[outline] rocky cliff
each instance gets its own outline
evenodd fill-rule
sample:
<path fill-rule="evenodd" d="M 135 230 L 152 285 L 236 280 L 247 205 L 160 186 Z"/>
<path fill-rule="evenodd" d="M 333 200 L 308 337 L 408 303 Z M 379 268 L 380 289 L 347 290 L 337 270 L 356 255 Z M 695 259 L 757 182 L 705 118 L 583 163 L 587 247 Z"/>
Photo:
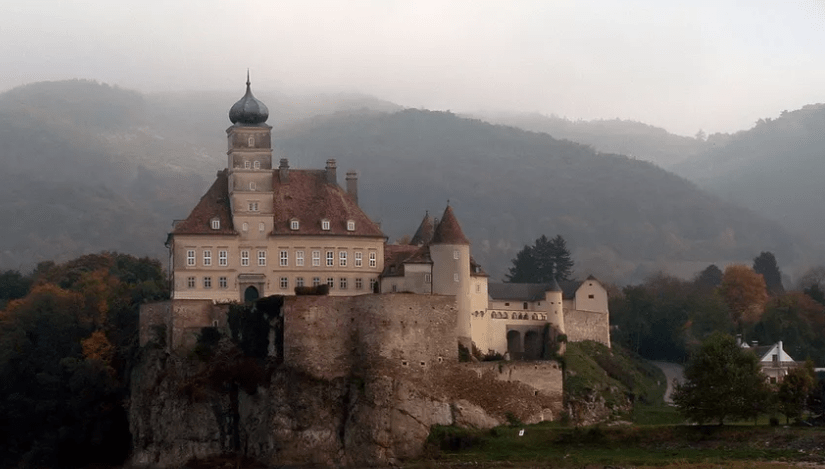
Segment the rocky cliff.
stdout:
<path fill-rule="evenodd" d="M 400 370 L 391 364 L 384 367 L 373 365 L 368 372 L 355 371 L 347 376 L 328 380 L 316 378 L 274 361 L 247 357 L 227 339 L 222 339 L 211 353 L 183 357 L 150 345 L 144 349 L 140 365 L 134 370 L 130 416 L 134 448 L 132 461 L 136 466 L 175 467 L 193 458 L 203 458 L 229 453 L 247 456 L 271 465 L 318 464 L 333 466 L 386 466 L 419 456 L 432 425 L 451 425 L 489 428 L 505 422 L 508 415 L 529 423 L 553 419 L 561 410 L 561 394 L 548 394 L 545 386 L 534 387 L 519 381 L 503 379 L 504 373 L 512 376 L 512 367 L 480 367 L 455 363 L 433 368 L 427 373 Z"/>

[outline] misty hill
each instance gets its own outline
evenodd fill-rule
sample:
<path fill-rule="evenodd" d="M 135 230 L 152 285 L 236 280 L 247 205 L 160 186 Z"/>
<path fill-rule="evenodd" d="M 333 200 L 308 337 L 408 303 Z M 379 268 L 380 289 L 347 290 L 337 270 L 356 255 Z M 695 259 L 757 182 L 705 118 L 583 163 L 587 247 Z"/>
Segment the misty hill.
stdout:
<path fill-rule="evenodd" d="M 825 104 L 814 104 L 792 112 L 784 111 L 777 119 L 760 119 L 753 128 L 729 136 L 725 144 L 711 146 L 703 153 L 674 167 L 676 171 L 728 200 L 751 209 L 817 241 L 821 248 L 825 244 L 825 209 L 823 203 L 825 192 L 822 176 L 825 172 Z"/>
<path fill-rule="evenodd" d="M 713 263 L 735 260 L 748 261 L 762 250 L 772 250 L 783 264 L 794 262 L 813 250 L 779 226 L 701 191 L 692 184 L 649 163 L 614 155 L 599 154 L 588 147 L 544 135 L 459 117 L 449 113 L 408 110 L 393 112 L 395 105 L 366 97 L 321 97 L 315 107 L 297 99 L 259 93 L 270 109 L 276 158 L 288 157 L 293 168 L 322 168 L 327 158 L 338 158 L 340 168 L 360 170 L 360 200 L 367 211 L 392 239 L 414 231 L 427 208 L 438 217 L 449 199 L 474 245 L 475 256 L 495 279 L 501 279 L 516 251 L 542 234 L 564 236 L 575 257 L 578 273 L 593 273 L 608 280 L 630 280 L 665 267 L 687 275 Z M 6 169 L 0 176 L 0 252 L 0 269 L 30 267 L 39 260 L 71 258 L 83 253 L 109 249 L 164 258 L 163 241 L 173 219 L 185 217 L 226 162 L 224 129 L 229 125 L 225 112 L 243 93 L 214 97 L 207 95 L 146 95 L 86 81 L 31 84 L 0 95 L 0 160 Z"/>
<path fill-rule="evenodd" d="M 669 268 L 680 273 L 696 272 L 711 262 L 749 261 L 762 250 L 770 250 L 789 263 L 808 249 L 778 225 L 697 189 L 693 184 L 650 163 L 615 155 L 598 154 L 587 146 L 540 134 L 464 118 L 448 113 L 407 110 L 392 114 L 317 118 L 283 133 L 275 141 L 280 153 L 289 156 L 294 166 L 321 167 L 327 158 L 337 158 L 344 169 L 357 168 L 361 171 L 361 201 L 367 211 L 379 220 L 390 238 L 413 233 L 426 208 L 438 215 L 449 199 L 473 244 L 476 257 L 498 280 L 518 250 L 542 234 L 565 236 L 582 273 L 588 271 L 607 278 L 639 278 L 656 269 Z"/>
<path fill-rule="evenodd" d="M 473 115 L 490 123 L 512 126 L 530 131 L 546 133 L 558 139 L 564 139 L 586 144 L 600 152 L 621 154 L 634 158 L 652 162 L 664 168 L 668 168 L 703 152 L 707 144 L 703 139 L 687 137 L 672 134 L 661 128 L 634 121 L 617 119 L 581 120 L 570 120 L 556 116 L 530 113 L 478 112 Z M 722 138 L 722 135 L 715 135 L 714 138 Z"/>

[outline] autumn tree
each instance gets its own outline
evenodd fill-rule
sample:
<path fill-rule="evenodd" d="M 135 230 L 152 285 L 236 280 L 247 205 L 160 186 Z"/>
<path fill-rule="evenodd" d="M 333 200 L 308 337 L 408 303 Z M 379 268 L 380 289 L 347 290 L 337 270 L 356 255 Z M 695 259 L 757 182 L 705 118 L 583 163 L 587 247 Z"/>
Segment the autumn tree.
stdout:
<path fill-rule="evenodd" d="M 751 418 L 768 409 L 770 393 L 760 369 L 756 355 L 740 348 L 732 336 L 718 332 L 713 334 L 702 343 L 701 347 L 690 359 L 684 369 L 684 382 L 676 385 L 673 395 L 673 400 L 680 413 L 685 417 L 700 424 L 715 421 L 721 426 L 727 418 L 746 419 Z"/>
<path fill-rule="evenodd" d="M 730 265 L 725 270 L 719 290 L 732 315 L 732 319 L 741 330 L 743 323 L 753 323 L 759 320 L 764 310 L 764 306 L 768 298 L 764 278 L 745 265 Z"/>
<path fill-rule="evenodd" d="M 762 275 L 766 285 L 767 292 L 772 296 L 783 294 L 785 291 L 782 284 L 781 273 L 776 261 L 775 256 L 770 252 L 761 252 L 760 255 L 754 258 L 753 267 L 754 272 Z"/>
<path fill-rule="evenodd" d="M 558 235 L 552 239 L 548 239 L 544 234 L 535 241 L 532 246 L 526 246 L 516 254 L 516 258 L 512 260 L 513 265 L 506 277 L 506 282 L 517 283 L 548 283 L 555 279 L 559 281 L 569 279 L 574 265 L 571 255 L 562 236 Z"/>

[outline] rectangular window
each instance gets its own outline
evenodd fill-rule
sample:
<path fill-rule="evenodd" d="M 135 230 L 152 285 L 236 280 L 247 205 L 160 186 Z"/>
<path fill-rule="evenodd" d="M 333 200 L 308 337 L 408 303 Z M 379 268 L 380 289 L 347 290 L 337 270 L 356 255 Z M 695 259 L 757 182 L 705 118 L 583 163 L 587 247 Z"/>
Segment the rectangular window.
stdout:
<path fill-rule="evenodd" d="M 190 288 L 195 288 L 196 281 L 195 277 L 188 277 L 187 280 L 187 287 Z"/>
<path fill-rule="evenodd" d="M 296 287 L 304 287 L 304 278 L 302 277 L 296 277 Z"/>
<path fill-rule="evenodd" d="M 355 252 L 355 267 L 362 267 L 362 253 L 360 252 Z"/>
<path fill-rule="evenodd" d="M 187 250 L 187 265 L 189 266 L 193 266 L 196 264 L 195 257 L 195 250 Z"/>
<path fill-rule="evenodd" d="M 331 290 L 332 289 L 334 288 L 334 278 L 330 277 L 328 278 L 327 279 L 327 284 Z"/>
<path fill-rule="evenodd" d="M 345 251 L 339 251 L 339 266 L 346 267 L 347 265 L 347 252 Z"/>
<path fill-rule="evenodd" d="M 320 278 L 318 277 L 313 277 L 312 284 L 313 288 L 314 287 L 320 286 Z"/>
<path fill-rule="evenodd" d="M 356 278 L 355 281 L 355 286 L 356 290 L 362 290 L 363 286 L 363 282 L 362 278 Z"/>
<path fill-rule="evenodd" d="M 376 279 L 370 279 L 370 291 L 374 292 L 375 291 L 376 283 L 377 283 Z"/>
<path fill-rule="evenodd" d="M 426 284 L 430 284 L 432 280 L 431 278 L 431 274 L 429 273 L 425 273 L 424 277 L 424 281 Z"/>
<path fill-rule="evenodd" d="M 312 252 L 312 266 L 320 266 L 320 251 L 314 250 Z"/>
<path fill-rule="evenodd" d="M 288 258 L 288 251 L 286 250 L 281 250 L 280 253 L 280 265 L 281 267 L 285 267 L 289 265 Z"/>
<path fill-rule="evenodd" d="M 226 289 L 227 287 L 227 277 L 219 277 L 219 287 L 222 289 Z"/>
<path fill-rule="evenodd" d="M 347 289 L 348 282 L 347 278 L 343 278 L 343 277 L 339 279 L 340 287 L 340 289 L 344 290 Z"/>
<path fill-rule="evenodd" d="M 280 288 L 283 289 L 287 289 L 288 287 L 288 278 L 286 277 L 281 277 L 280 280 Z"/>
<path fill-rule="evenodd" d="M 303 250 L 300 250 L 296 251 L 296 266 L 300 266 L 298 267 L 304 266 L 304 252 Z"/>
<path fill-rule="evenodd" d="M 374 268 L 377 266 L 377 256 L 375 252 L 370 252 L 369 255 L 369 267 Z"/>
<path fill-rule="evenodd" d="M 241 265 L 244 266 L 248 266 L 249 264 L 249 252 L 248 250 L 245 250 L 241 251 Z"/>
<path fill-rule="evenodd" d="M 326 266 L 330 267 L 335 265 L 334 264 L 334 252 L 332 251 L 327 251 L 326 254 Z"/>
<path fill-rule="evenodd" d="M 453 256 L 455 260 L 460 258 L 460 254 L 459 250 L 454 250 Z"/>
<path fill-rule="evenodd" d="M 458 273 L 454 273 L 454 282 L 459 282 L 459 275 Z"/>
<path fill-rule="evenodd" d="M 257 212 L 258 210 L 258 202 L 250 202 L 249 201 L 248 206 L 249 211 L 253 212 Z"/>
<path fill-rule="evenodd" d="M 204 250 L 203 253 L 203 265 L 206 266 L 211 266 L 211 250 Z"/>
<path fill-rule="evenodd" d="M 266 266 L 266 251 L 264 250 L 259 250 L 258 253 L 258 266 Z"/>
<path fill-rule="evenodd" d="M 227 266 L 228 264 L 228 260 L 227 251 L 225 250 L 220 250 L 219 253 L 219 265 L 222 266 Z"/>
<path fill-rule="evenodd" d="M 212 286 L 212 281 L 211 277 L 204 277 L 203 280 L 203 287 L 206 289 L 210 289 Z"/>

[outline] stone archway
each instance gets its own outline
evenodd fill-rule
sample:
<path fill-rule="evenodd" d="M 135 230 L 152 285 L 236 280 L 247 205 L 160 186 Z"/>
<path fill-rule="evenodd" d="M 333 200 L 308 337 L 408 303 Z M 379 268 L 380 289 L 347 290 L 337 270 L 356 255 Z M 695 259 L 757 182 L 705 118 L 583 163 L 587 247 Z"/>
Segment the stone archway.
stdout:
<path fill-rule="evenodd" d="M 541 358 L 542 346 L 541 340 L 542 334 L 536 331 L 526 331 L 524 338 L 524 354 L 526 360 L 537 360 Z"/>
<path fill-rule="evenodd" d="M 247 302 L 252 302 L 258 299 L 259 297 L 259 292 L 257 288 L 253 286 L 250 286 L 245 289 L 244 294 L 244 301 Z"/>
<path fill-rule="evenodd" d="M 523 350 L 521 336 L 520 332 L 515 330 L 511 330 L 507 332 L 507 349 L 512 359 L 516 359 L 520 358 L 523 354 Z"/>

